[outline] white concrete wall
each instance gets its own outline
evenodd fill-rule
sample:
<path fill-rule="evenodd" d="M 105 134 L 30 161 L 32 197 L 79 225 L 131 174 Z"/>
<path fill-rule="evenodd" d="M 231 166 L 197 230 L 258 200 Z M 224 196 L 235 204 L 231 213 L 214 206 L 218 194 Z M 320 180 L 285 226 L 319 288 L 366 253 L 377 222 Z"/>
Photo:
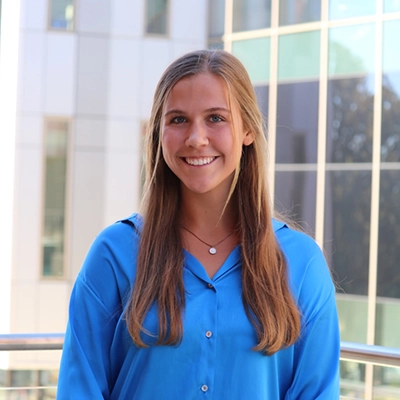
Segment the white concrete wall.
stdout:
<path fill-rule="evenodd" d="M 48 0 L 21 0 L 21 35 L 17 121 L 14 252 L 12 286 L 11 333 L 63 332 L 66 324 L 70 291 L 88 248 L 97 233 L 107 225 L 138 210 L 139 200 L 141 153 L 141 124 L 148 118 L 155 86 L 162 72 L 171 61 L 187 51 L 206 47 L 207 27 L 206 0 L 171 0 L 170 13 L 170 29 L 168 37 L 145 37 L 144 32 L 144 0 L 76 0 L 76 29 L 73 33 L 50 31 L 47 27 Z M 45 117 L 69 118 L 72 122 L 72 141 L 68 181 L 69 185 L 67 235 L 67 275 L 65 279 L 41 279 L 40 239 L 42 223 L 43 187 L 43 130 Z M 12 353 L 10 368 L 58 368 L 60 352 Z"/>

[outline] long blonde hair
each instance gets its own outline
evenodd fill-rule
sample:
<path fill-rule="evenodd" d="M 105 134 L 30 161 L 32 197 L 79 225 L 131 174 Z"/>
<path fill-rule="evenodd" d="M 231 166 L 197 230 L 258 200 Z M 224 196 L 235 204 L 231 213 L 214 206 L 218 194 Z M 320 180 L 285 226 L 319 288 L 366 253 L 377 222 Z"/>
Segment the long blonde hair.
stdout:
<path fill-rule="evenodd" d="M 163 160 L 160 137 L 162 114 L 166 100 L 173 86 L 183 78 L 206 72 L 224 78 L 230 95 L 238 104 L 245 129 L 254 134 L 254 142 L 248 146 L 243 146 L 241 161 L 236 171 L 230 195 L 236 199 L 242 260 L 242 296 L 245 310 L 257 333 L 258 343 L 253 349 L 268 355 L 294 343 L 300 333 L 300 314 L 289 290 L 286 260 L 276 241 L 272 225 L 272 213 L 266 176 L 266 143 L 262 117 L 259 110 L 254 90 L 247 72 L 241 62 L 228 52 L 220 50 L 201 50 L 184 55 L 172 63 L 163 74 L 156 89 L 146 137 L 146 178 L 143 205 L 143 224 L 137 262 L 137 274 L 126 312 L 128 330 L 135 344 L 140 347 L 147 347 L 140 334 L 149 334 L 143 327 L 144 318 L 152 305 L 156 302 L 158 311 L 159 325 L 156 344 L 163 345 L 178 344 L 183 335 L 182 312 L 185 306 L 185 290 L 183 280 L 183 262 L 182 245 L 179 224 L 180 196 L 180 182 Z"/>

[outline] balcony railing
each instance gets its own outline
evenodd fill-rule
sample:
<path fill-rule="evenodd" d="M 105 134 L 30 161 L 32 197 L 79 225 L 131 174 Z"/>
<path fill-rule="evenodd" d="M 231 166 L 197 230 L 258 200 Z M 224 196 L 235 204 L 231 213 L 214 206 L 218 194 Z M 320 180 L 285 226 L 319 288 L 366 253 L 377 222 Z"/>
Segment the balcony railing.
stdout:
<path fill-rule="evenodd" d="M 50 333 L 46 334 L 0 334 L 0 351 L 17 351 L 40 350 L 61 350 L 63 346 L 64 338 L 64 334 L 60 333 Z"/>
<path fill-rule="evenodd" d="M 370 365 L 374 366 L 391 367 L 395 367 L 395 370 L 400 369 L 400 349 L 390 348 L 381 346 L 360 344 L 361 343 L 341 342 L 341 360 Z M 47 334 L 4 334 L 0 335 L 0 351 L 21 351 L 54 350 L 62 350 L 64 339 L 64 334 L 60 333 L 49 333 Z M 20 390 L 21 388 L 13 388 L 9 387 L 0 389 L 4 391 Z M 346 397 L 342 396 L 341 399 L 359 399 L 359 396 Z M 41 390 L 46 388 L 42 387 L 34 388 L 22 388 L 26 390 L 32 389 Z M 46 389 L 53 389 L 55 394 L 55 385 Z M 395 389 L 397 394 L 400 390 Z M 357 393 L 361 392 L 359 387 Z M 387 397 L 390 398 L 398 398 L 396 397 Z"/>
<path fill-rule="evenodd" d="M 364 363 L 371 363 L 376 365 L 400 367 L 400 349 L 390 348 L 381 346 L 347 342 L 341 342 L 341 359 L 349 361 L 354 361 Z M 47 334 L 0 334 L 0 351 L 16 351 L 39 350 L 62 350 L 64 339 L 64 333 L 49 333 Z"/>

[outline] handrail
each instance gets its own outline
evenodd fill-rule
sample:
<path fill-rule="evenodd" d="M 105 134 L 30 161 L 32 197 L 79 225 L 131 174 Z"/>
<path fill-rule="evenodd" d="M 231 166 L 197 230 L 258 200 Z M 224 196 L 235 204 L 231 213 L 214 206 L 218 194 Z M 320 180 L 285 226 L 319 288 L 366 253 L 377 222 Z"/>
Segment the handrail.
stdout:
<path fill-rule="evenodd" d="M 400 367 L 400 349 L 374 345 L 368 345 L 359 343 L 347 342 L 341 341 L 341 359 L 360 362 L 363 363 L 371 363 L 376 365 Z"/>
<path fill-rule="evenodd" d="M 14 351 L 41 350 L 61 350 L 63 346 L 64 340 L 64 333 L 47 333 L 33 334 L 27 333 L 29 334 L 0 334 L 0 351 Z"/>
<path fill-rule="evenodd" d="M 377 365 L 396 367 L 400 367 L 400 349 L 392 348 L 381 346 L 341 341 L 340 359 L 366 363 L 371 363 Z M 64 337 L 64 333 L 43 333 L 39 334 L 0 334 L 0 351 L 52 350 L 61 350 L 63 347 Z"/>

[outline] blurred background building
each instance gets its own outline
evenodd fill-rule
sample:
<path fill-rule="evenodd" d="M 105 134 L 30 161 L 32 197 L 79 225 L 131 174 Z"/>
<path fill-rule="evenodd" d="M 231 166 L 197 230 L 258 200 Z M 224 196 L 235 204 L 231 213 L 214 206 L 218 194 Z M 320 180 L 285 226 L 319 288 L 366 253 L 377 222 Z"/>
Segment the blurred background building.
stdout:
<path fill-rule="evenodd" d="M 139 209 L 141 191 L 142 139 L 156 83 L 167 65 L 182 53 L 201 48 L 224 48 L 240 58 L 250 72 L 268 128 L 270 177 L 276 209 L 289 213 L 323 247 L 337 283 L 337 300 L 340 316 L 342 340 L 400 348 L 400 52 L 400 0 L 12 0 L 0 0 L 2 97 L 11 101 L 1 103 L 0 139 L 13 138 L 8 150 L 15 161 L 6 173 L 13 176 L 13 185 L 8 194 L 12 202 L 12 242 L 6 249 L 13 261 L 1 267 L 2 289 L 9 312 L 3 320 L 3 333 L 64 332 L 66 324 L 70 291 L 87 250 L 95 236 L 103 227 Z M 342 362 L 342 394 L 360 398 L 389 400 L 400 398 L 400 369 Z M 0 366 L 0 385 L 40 383 L 56 380 L 60 352 L 9 353 Z M 10 36 L 6 29 L 8 18 L 16 14 L 18 35 Z M 9 74 L 16 73 L 16 85 L 5 86 Z M 4 67 L 14 56 L 16 69 L 8 70 Z M 5 123 L 6 117 L 16 125 L 12 130 Z M 5 45 L 13 40 L 14 55 Z M 14 114 L 3 111 L 14 104 Z"/>

